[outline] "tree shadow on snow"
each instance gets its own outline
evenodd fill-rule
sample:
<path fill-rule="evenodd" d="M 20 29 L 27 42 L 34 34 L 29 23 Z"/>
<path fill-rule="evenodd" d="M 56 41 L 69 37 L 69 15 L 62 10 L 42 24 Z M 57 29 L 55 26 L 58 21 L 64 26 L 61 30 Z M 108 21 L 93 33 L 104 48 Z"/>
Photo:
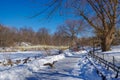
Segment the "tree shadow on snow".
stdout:
<path fill-rule="evenodd" d="M 74 58 L 81 58 L 85 56 L 84 54 L 76 54 L 71 56 L 67 56 L 65 57 Z"/>
<path fill-rule="evenodd" d="M 80 79 L 81 77 L 69 74 L 66 74 L 58 72 L 46 73 L 48 72 L 40 72 L 38 73 L 34 73 L 34 76 L 32 76 L 25 79 L 28 80 L 57 80 L 64 79 L 70 77 L 68 78 Z"/>

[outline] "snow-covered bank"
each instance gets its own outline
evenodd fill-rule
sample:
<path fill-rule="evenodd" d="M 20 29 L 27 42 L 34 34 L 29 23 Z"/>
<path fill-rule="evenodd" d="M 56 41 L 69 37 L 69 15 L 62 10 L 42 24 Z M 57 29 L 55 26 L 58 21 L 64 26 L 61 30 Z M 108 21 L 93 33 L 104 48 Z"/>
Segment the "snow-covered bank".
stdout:
<path fill-rule="evenodd" d="M 65 56 L 73 56 L 75 54 L 83 54 L 88 52 L 84 50 L 82 50 L 76 52 L 72 52 L 68 49 L 64 51 Z"/>
<path fill-rule="evenodd" d="M 46 68 L 46 67 L 42 65 L 45 63 L 50 62 L 57 61 L 64 58 L 64 54 L 59 54 L 61 55 L 58 55 L 46 57 L 42 59 L 33 60 L 33 61 L 24 65 L 20 65 L 7 68 L 8 69 L 2 70 L 0 72 L 0 80 L 25 80 L 25 77 L 27 77 L 31 75 L 32 75 L 32 73 L 40 70 L 41 69 Z"/>

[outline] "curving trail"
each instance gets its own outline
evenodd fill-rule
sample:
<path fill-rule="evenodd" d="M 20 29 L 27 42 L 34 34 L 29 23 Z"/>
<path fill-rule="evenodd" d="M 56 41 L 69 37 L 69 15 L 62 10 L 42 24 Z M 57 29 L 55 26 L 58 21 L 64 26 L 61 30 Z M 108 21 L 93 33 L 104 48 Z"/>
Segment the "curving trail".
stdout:
<path fill-rule="evenodd" d="M 97 74 L 95 69 L 89 62 L 85 57 L 84 54 L 75 54 L 71 56 L 68 56 L 65 58 L 57 62 L 52 69 L 49 67 L 46 68 L 33 73 L 31 76 L 26 78 L 26 80 L 101 80 L 101 77 L 97 76 L 99 75 Z"/>

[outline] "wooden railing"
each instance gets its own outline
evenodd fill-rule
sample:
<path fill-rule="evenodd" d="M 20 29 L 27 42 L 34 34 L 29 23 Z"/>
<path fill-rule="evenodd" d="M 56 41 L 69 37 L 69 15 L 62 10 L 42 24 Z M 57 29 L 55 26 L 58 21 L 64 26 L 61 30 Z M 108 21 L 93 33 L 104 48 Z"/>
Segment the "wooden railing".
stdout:
<path fill-rule="evenodd" d="M 97 72 L 97 74 L 99 74 L 102 78 L 102 80 L 106 80 L 106 76 L 107 75 L 103 74 L 103 72 L 99 70 L 92 60 L 91 61 L 87 55 L 86 59 L 87 58 L 95 68 Z"/>
<path fill-rule="evenodd" d="M 93 51 L 89 51 L 88 54 L 90 56 L 95 59 L 101 64 L 101 63 L 104 64 L 108 71 L 109 69 L 110 68 L 116 72 L 116 74 L 115 78 L 118 78 L 118 75 L 120 71 L 120 67 L 115 65 L 113 60 L 113 64 L 112 62 L 109 62 L 103 58 L 100 57 L 96 55 L 98 54 L 93 53 Z"/>

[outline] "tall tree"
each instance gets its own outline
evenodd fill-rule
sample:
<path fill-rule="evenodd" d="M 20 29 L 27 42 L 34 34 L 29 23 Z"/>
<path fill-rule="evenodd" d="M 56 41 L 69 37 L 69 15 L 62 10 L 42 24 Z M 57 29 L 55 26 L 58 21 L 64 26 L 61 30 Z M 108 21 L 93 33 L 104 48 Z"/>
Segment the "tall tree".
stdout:
<path fill-rule="evenodd" d="M 64 30 L 64 26 L 62 29 L 61 26 L 59 26 L 55 29 L 57 30 L 55 31 L 53 36 L 52 39 L 52 43 L 55 45 L 61 46 L 62 45 L 67 45 L 68 46 L 70 42 L 69 38 L 68 37 L 67 35 L 66 37 L 66 33 L 65 35 L 63 28 Z"/>
<path fill-rule="evenodd" d="M 55 12 L 55 11 L 60 10 L 65 10 L 65 9 L 70 12 L 73 12 L 70 14 L 75 14 L 79 16 L 80 18 L 80 16 L 96 31 L 98 36 L 101 41 L 101 45 L 102 51 L 106 51 L 111 49 L 110 48 L 112 41 L 113 41 L 116 28 L 117 21 L 120 17 L 119 18 L 120 8 L 120 0 L 53 0 L 49 3 L 48 8 L 49 6 L 49 10 L 46 10 L 49 12 L 48 16 Z M 63 8 L 64 5 L 65 6 L 64 9 L 60 9 Z"/>
<path fill-rule="evenodd" d="M 65 24 L 60 26 L 59 25 L 59 30 L 61 30 L 61 31 L 64 35 L 65 36 L 68 38 L 69 38 L 70 42 L 70 46 L 75 44 L 77 37 L 80 32 L 82 32 L 84 27 L 83 26 L 83 21 L 81 20 L 66 20 Z"/>

